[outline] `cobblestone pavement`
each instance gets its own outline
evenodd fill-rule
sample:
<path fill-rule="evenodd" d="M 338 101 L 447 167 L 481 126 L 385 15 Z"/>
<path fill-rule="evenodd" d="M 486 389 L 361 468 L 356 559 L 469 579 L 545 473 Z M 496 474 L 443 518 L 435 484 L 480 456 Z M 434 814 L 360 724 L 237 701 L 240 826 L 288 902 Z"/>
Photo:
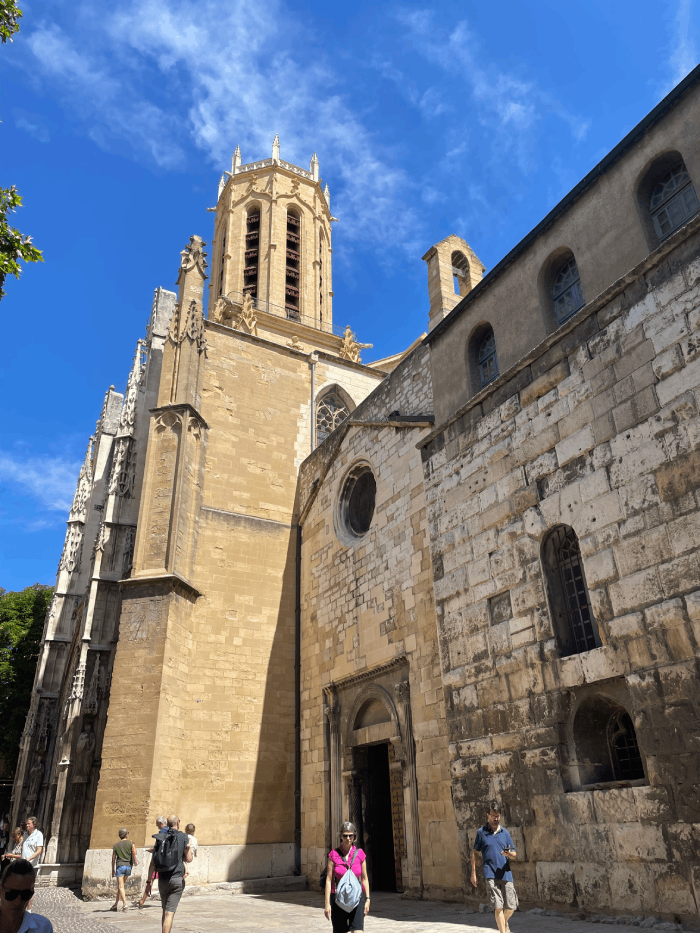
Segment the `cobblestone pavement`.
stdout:
<path fill-rule="evenodd" d="M 175 918 L 174 933 L 267 933 L 299 931 L 306 933 L 330 933 L 330 926 L 323 916 L 321 896 L 313 891 L 273 895 L 208 895 L 183 898 Z M 365 922 L 366 933 L 456 933 L 459 927 L 466 933 L 491 933 L 496 929 L 493 914 L 480 914 L 466 909 L 463 905 L 440 902 L 402 900 L 399 896 L 374 892 L 372 899 L 372 912 Z M 157 899 L 152 899 L 144 910 L 132 909 L 116 914 L 108 910 L 112 902 L 100 901 L 83 903 L 68 889 L 40 889 L 34 898 L 33 910 L 50 918 L 56 933 L 117 933 L 116 926 L 123 933 L 159 933 L 161 912 Z M 595 933 L 610 924 L 616 925 L 620 933 L 638 933 L 641 917 L 634 926 L 619 922 L 618 918 L 607 918 L 602 923 L 569 919 L 562 915 L 550 916 L 528 912 L 518 912 L 511 920 L 511 933 Z M 681 930 L 676 924 L 658 922 L 652 927 L 647 919 L 642 928 L 664 931 Z"/>

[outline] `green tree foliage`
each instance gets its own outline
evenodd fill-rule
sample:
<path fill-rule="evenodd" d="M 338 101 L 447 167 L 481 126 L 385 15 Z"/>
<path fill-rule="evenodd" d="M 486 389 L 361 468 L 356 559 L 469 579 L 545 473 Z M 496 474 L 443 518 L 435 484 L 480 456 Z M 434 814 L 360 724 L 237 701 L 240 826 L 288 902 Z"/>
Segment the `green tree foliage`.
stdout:
<path fill-rule="evenodd" d="M 22 200 L 15 186 L 8 189 L 0 188 L 0 300 L 5 294 L 3 287 L 7 275 L 13 275 L 18 279 L 21 271 L 19 263 L 20 258 L 26 262 L 34 262 L 43 261 L 42 252 L 31 244 L 31 237 L 23 235 L 17 230 L 9 226 L 7 219 L 7 211 L 15 211 L 17 207 L 21 206 Z"/>
<path fill-rule="evenodd" d="M 17 6 L 14 0 L 0 0 L 0 39 L 3 44 L 8 41 L 13 42 L 12 35 L 19 30 L 19 25 L 18 20 L 23 15 L 21 10 Z"/>
<path fill-rule="evenodd" d="M 14 212 L 22 202 L 16 186 L 9 188 L 0 188 L 0 300 L 5 294 L 3 287 L 6 276 L 13 275 L 18 279 L 21 269 L 18 261 L 33 262 L 43 261 L 41 251 L 32 245 L 31 237 L 23 235 L 17 230 L 9 226 L 7 219 L 8 212 Z M 12 40 L 13 34 L 19 31 L 19 18 L 23 15 L 14 0 L 0 0 L 0 39 L 3 44 Z"/>
<path fill-rule="evenodd" d="M 53 592 L 53 587 L 36 584 L 18 592 L 7 592 L 0 590 L 0 721 L 0 757 L 4 762 L 5 774 L 13 776 L 19 753 L 19 744 L 30 702 L 32 688 L 45 617 Z"/>

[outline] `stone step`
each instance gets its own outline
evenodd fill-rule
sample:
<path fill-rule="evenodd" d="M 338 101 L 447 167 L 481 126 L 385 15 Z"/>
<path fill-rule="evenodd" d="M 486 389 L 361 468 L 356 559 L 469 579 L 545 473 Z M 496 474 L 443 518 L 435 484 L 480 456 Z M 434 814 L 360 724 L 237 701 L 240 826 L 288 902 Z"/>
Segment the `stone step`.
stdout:
<path fill-rule="evenodd" d="M 199 885 L 186 885 L 183 896 L 229 893 L 234 895 L 241 894 L 262 894 L 295 891 L 307 891 L 307 875 L 266 878 L 248 879 L 232 882 L 222 882 Z"/>

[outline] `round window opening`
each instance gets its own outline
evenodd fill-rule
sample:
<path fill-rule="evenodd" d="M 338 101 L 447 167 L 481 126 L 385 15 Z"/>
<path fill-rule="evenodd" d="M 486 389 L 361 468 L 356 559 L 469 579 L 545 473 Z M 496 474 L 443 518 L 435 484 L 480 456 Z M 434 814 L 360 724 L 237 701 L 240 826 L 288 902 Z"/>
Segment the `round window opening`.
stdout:
<path fill-rule="evenodd" d="M 369 530 L 375 509 L 376 487 L 375 478 L 370 468 L 366 466 L 361 468 L 347 479 L 342 498 L 342 511 L 343 523 L 349 532 L 356 537 L 363 537 Z"/>

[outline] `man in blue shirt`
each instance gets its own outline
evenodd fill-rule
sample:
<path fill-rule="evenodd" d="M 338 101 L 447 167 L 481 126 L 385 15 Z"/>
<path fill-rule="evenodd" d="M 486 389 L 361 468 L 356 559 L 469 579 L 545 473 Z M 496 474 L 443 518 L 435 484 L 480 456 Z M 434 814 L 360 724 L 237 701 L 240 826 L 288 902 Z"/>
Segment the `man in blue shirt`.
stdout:
<path fill-rule="evenodd" d="M 471 883 L 475 888 L 477 884 L 475 852 L 481 852 L 484 876 L 489 892 L 490 904 L 495 913 L 495 919 L 499 933 L 511 933 L 507 922 L 519 903 L 513 882 L 509 859 L 517 857 L 510 834 L 500 824 L 500 805 L 495 801 L 491 803 L 486 824 L 477 831 L 471 858 Z"/>

